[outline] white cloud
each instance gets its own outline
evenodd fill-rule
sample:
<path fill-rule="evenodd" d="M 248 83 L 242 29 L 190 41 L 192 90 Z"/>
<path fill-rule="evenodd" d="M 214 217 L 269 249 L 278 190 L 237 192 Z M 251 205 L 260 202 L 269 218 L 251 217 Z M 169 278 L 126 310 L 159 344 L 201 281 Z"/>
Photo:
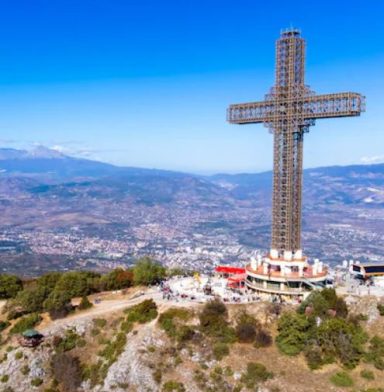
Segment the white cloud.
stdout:
<path fill-rule="evenodd" d="M 365 164 L 369 164 L 382 163 L 384 162 L 384 155 L 377 155 L 375 156 L 363 157 L 360 159 L 361 163 Z"/>

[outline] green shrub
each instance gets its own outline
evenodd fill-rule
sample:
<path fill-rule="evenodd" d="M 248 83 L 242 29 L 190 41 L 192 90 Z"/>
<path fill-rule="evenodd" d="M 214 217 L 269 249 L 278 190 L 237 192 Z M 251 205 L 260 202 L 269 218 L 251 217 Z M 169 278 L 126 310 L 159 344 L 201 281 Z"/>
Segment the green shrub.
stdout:
<path fill-rule="evenodd" d="M 266 331 L 263 329 L 261 328 L 257 330 L 255 340 L 254 346 L 258 348 L 268 347 L 271 345 L 273 340 L 272 339 L 271 335 Z"/>
<path fill-rule="evenodd" d="M 258 383 L 263 382 L 273 377 L 273 373 L 269 372 L 263 364 L 253 362 L 247 363 L 247 368 L 246 372 L 242 374 L 240 381 L 245 384 L 247 388 L 251 389 L 255 388 Z"/>
<path fill-rule="evenodd" d="M 71 296 L 70 292 L 63 290 L 59 290 L 55 288 L 49 295 L 44 302 L 43 307 L 44 305 L 44 310 L 48 311 L 52 319 L 62 318 L 67 316 L 73 309 L 71 302 Z"/>
<path fill-rule="evenodd" d="M 220 361 L 221 360 L 226 356 L 229 355 L 229 348 L 227 344 L 226 343 L 218 342 L 213 345 L 213 354 L 216 360 Z"/>
<path fill-rule="evenodd" d="M 37 387 L 43 384 L 43 380 L 40 378 L 37 377 L 31 380 L 31 384 L 33 387 Z"/>
<path fill-rule="evenodd" d="M 20 370 L 23 375 L 25 375 L 29 374 L 30 370 L 29 366 L 27 365 L 23 365 L 25 366 L 22 366 Z"/>
<path fill-rule="evenodd" d="M 348 314 L 348 309 L 346 304 L 343 298 L 337 296 L 336 291 L 331 288 L 326 288 L 320 291 L 313 291 L 301 304 L 298 310 L 299 313 L 304 314 L 307 308 L 311 308 L 311 317 L 320 317 L 321 319 L 325 319 L 330 317 L 329 310 L 334 310 L 336 313 L 336 317 L 346 318 Z"/>
<path fill-rule="evenodd" d="M 102 318 L 97 318 L 93 319 L 94 326 L 98 328 L 104 328 L 107 324 L 107 320 Z"/>
<path fill-rule="evenodd" d="M 78 346 L 79 342 L 83 340 L 80 335 L 79 335 L 72 329 L 67 329 L 63 338 L 58 338 L 54 340 L 54 345 L 56 348 L 56 352 L 59 353 L 66 352 L 71 350 Z M 81 342 L 80 345 L 82 345 Z"/>
<path fill-rule="evenodd" d="M 218 339 L 224 343 L 232 343 L 236 341 L 236 333 L 234 329 L 229 324 L 227 320 L 228 314 L 225 304 L 218 300 L 214 300 L 205 304 L 202 311 L 199 315 L 200 327 L 201 331 L 208 336 Z"/>
<path fill-rule="evenodd" d="M 99 355 L 103 357 L 107 360 L 109 364 L 111 364 L 116 361 L 119 356 L 123 351 L 125 347 L 127 341 L 126 334 L 121 332 L 116 335 L 116 336 L 113 340 L 108 343 L 105 347 L 99 354 Z"/>
<path fill-rule="evenodd" d="M 234 373 L 231 367 L 230 366 L 226 366 L 224 369 L 224 375 L 228 377 L 232 377 Z"/>
<path fill-rule="evenodd" d="M 90 332 L 91 336 L 95 337 L 96 336 L 100 335 L 101 332 L 100 329 L 96 328 L 92 328 L 92 330 Z"/>
<path fill-rule="evenodd" d="M 143 257 L 137 261 L 133 269 L 134 281 L 135 285 L 145 285 L 147 286 L 152 284 L 157 283 L 164 279 L 166 275 L 166 269 L 160 264 L 154 261 L 148 257 Z"/>
<path fill-rule="evenodd" d="M 235 328 L 237 340 L 241 343 L 251 343 L 255 341 L 258 324 L 254 318 L 248 314 L 243 312 L 237 316 L 236 321 L 236 328 Z"/>
<path fill-rule="evenodd" d="M 375 376 L 374 378 L 374 373 L 372 371 L 366 370 L 361 370 L 360 375 L 363 378 L 367 380 L 374 380 Z"/>
<path fill-rule="evenodd" d="M 365 357 L 366 361 L 373 364 L 376 368 L 380 370 L 384 370 L 384 339 L 377 336 L 373 336 L 370 341 L 369 348 L 368 346 L 368 351 L 366 352 Z"/>
<path fill-rule="evenodd" d="M 330 380 L 335 386 L 340 387 L 350 387 L 354 384 L 352 379 L 347 372 L 339 372 L 337 373 L 336 373 L 330 377 Z"/>
<path fill-rule="evenodd" d="M 133 323 L 131 322 L 125 321 L 121 324 L 120 329 L 121 331 L 127 334 L 127 333 L 131 332 L 133 328 Z"/>
<path fill-rule="evenodd" d="M 162 392 L 185 392 L 186 390 L 183 384 L 179 382 L 171 380 L 172 381 L 168 381 L 163 385 Z"/>
<path fill-rule="evenodd" d="M 321 349 L 318 345 L 308 345 L 304 351 L 304 354 L 309 368 L 313 370 L 318 369 L 324 364 L 324 362 Z"/>
<path fill-rule="evenodd" d="M 159 368 L 157 368 L 153 373 L 153 377 L 154 381 L 158 384 L 160 384 L 162 379 L 162 370 Z"/>
<path fill-rule="evenodd" d="M 100 275 L 94 272 L 86 271 L 69 271 L 71 272 L 66 272 L 60 276 L 55 285 L 54 291 L 67 293 L 70 298 L 77 297 L 82 297 L 90 294 L 96 291 L 99 285 Z"/>
<path fill-rule="evenodd" d="M 126 321 L 130 322 L 146 323 L 156 318 L 158 314 L 157 310 L 157 306 L 153 299 L 148 299 L 126 310 L 127 316 Z"/>
<path fill-rule="evenodd" d="M 21 291 L 19 291 L 14 301 L 14 305 L 22 308 L 25 313 L 41 312 L 43 309 L 43 303 L 47 297 L 46 292 L 43 288 L 38 286 L 34 287 L 29 287 Z"/>
<path fill-rule="evenodd" d="M 121 268 L 118 268 L 102 276 L 100 280 L 100 286 L 101 290 L 107 290 L 109 291 L 114 290 L 118 290 L 131 287 L 133 284 L 134 276 L 133 271 L 129 270 L 125 270 Z"/>
<path fill-rule="evenodd" d="M 317 329 L 317 343 L 321 348 L 325 357 L 329 359 L 329 361 L 338 359 L 346 368 L 354 368 L 359 362 L 364 352 L 364 346 L 367 340 L 367 335 L 360 326 L 350 323 L 343 319 L 335 318 L 324 320 Z"/>
<path fill-rule="evenodd" d="M 313 324 L 302 314 L 298 314 L 293 312 L 283 313 L 278 322 L 278 330 L 279 334 L 276 338 L 276 343 L 280 351 L 290 356 L 299 354 L 305 346 L 309 338 L 309 334 L 313 326 Z"/>
<path fill-rule="evenodd" d="M 378 303 L 377 308 L 381 316 L 384 316 L 384 304 L 379 304 Z"/>
<path fill-rule="evenodd" d="M 180 342 L 188 340 L 192 338 L 194 334 L 193 328 L 183 324 L 185 322 L 191 318 L 192 314 L 189 310 L 181 308 L 171 308 L 159 316 L 158 325 L 159 323 L 160 328 L 164 330 L 170 338 L 174 338 Z"/>
<path fill-rule="evenodd" d="M 5 374 L 6 375 L 1 376 L 0 381 L 2 383 L 7 383 L 9 379 L 9 375 Z"/>
<path fill-rule="evenodd" d="M 0 321 L 0 332 L 1 332 L 7 328 L 8 328 L 9 324 L 10 325 L 9 321 Z"/>
<path fill-rule="evenodd" d="M 26 316 L 21 319 L 11 328 L 10 333 L 14 334 L 19 333 L 21 333 L 28 329 L 30 329 L 34 327 L 42 320 L 41 316 L 37 313 L 33 313 L 27 316 Z"/>
<path fill-rule="evenodd" d="M 0 299 L 4 299 L 13 298 L 16 296 L 19 291 L 21 291 L 23 287 L 21 279 L 14 275 L 0 274 Z"/>
<path fill-rule="evenodd" d="M 79 310 L 83 310 L 91 308 L 94 305 L 89 301 L 87 296 L 83 296 L 80 303 L 78 307 Z"/>
<path fill-rule="evenodd" d="M 22 359 L 23 357 L 23 353 L 20 351 L 19 351 L 15 353 L 15 359 L 18 360 Z"/>

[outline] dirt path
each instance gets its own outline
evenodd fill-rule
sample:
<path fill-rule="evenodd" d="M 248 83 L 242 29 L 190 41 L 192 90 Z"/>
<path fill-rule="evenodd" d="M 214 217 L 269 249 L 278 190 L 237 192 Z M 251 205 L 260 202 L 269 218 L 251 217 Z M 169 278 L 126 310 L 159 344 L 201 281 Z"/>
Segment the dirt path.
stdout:
<path fill-rule="evenodd" d="M 175 301 L 163 300 L 162 293 L 155 289 L 150 289 L 141 295 L 134 294 L 134 296 L 118 299 L 108 299 L 102 300 L 99 304 L 95 304 L 91 309 L 84 311 L 74 313 L 63 319 L 51 320 L 47 314 L 43 315 L 43 320 L 38 327 L 38 328 L 44 335 L 63 326 L 67 327 L 73 324 L 90 319 L 103 316 L 104 317 L 110 313 L 116 312 L 137 304 L 147 299 L 152 299 L 157 303 L 160 313 L 172 306 L 191 307 L 195 307 L 200 304 L 196 302 L 186 301 Z"/>

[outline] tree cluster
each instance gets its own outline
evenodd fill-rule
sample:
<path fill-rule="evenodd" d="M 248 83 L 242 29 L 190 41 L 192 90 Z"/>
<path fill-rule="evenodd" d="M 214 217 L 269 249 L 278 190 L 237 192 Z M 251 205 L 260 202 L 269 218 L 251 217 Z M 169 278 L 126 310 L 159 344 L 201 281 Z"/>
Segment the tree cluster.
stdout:
<path fill-rule="evenodd" d="M 368 339 L 367 335 L 356 319 L 348 316 L 348 309 L 343 299 L 337 296 L 334 289 L 325 289 L 321 291 L 314 291 L 301 305 L 296 312 L 289 312 L 282 315 L 279 320 L 278 325 L 279 334 L 276 339 L 277 345 L 282 352 L 288 355 L 295 355 L 304 352 L 309 368 L 316 369 L 325 364 L 339 361 L 345 368 L 354 368 L 364 356 L 364 346 Z"/>
<path fill-rule="evenodd" d="M 11 275 L 0 275 L 0 299 L 3 298 L 11 299 L 7 307 L 9 319 L 16 318 L 29 313 L 48 311 L 52 318 L 64 317 L 72 310 L 71 299 L 75 297 L 82 297 L 80 309 L 85 309 L 91 306 L 91 304 L 86 297 L 90 294 L 106 290 L 118 290 L 128 288 L 134 285 L 147 285 L 156 283 L 162 280 L 166 274 L 166 268 L 146 257 L 137 261 L 133 269 L 129 270 L 118 268 L 104 275 L 88 271 L 74 271 L 62 273 L 56 272 L 50 272 L 38 278 L 23 289 L 22 281 L 18 277 Z"/>

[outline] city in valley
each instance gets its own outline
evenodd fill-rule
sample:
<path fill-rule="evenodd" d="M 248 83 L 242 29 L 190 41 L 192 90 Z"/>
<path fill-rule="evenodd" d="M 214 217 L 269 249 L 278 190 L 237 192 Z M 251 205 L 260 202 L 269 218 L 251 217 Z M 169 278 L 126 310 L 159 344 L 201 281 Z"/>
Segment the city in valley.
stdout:
<path fill-rule="evenodd" d="M 39 162 L 45 160 L 47 167 L 43 173 L 35 168 L 37 157 L 20 155 L 16 173 L 6 152 L 2 152 L 0 183 L 2 230 L 0 241 L 0 271 L 35 276 L 51 270 L 86 269 L 106 270 L 120 266 L 130 266 L 137 258 L 148 255 L 168 266 L 209 273 L 215 264 L 245 265 L 254 256 L 267 253 L 270 240 L 272 173 L 245 175 L 220 175 L 205 177 L 181 173 L 119 168 L 109 165 L 98 167 L 98 162 L 80 161 L 89 166 L 76 169 L 79 160 L 54 154 L 47 149 L 39 153 Z M 384 186 L 383 165 L 362 165 L 357 166 L 311 169 L 304 171 L 303 243 L 307 254 L 331 265 L 340 264 L 343 260 L 380 261 L 384 250 Z M 56 174 L 50 173 L 50 166 L 56 168 Z"/>

